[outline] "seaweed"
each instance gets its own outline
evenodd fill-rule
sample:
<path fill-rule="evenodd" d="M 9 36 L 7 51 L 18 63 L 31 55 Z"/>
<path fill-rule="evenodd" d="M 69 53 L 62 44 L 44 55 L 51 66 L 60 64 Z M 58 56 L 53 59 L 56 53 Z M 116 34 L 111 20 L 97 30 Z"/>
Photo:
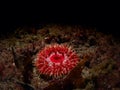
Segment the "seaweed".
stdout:
<path fill-rule="evenodd" d="M 83 60 L 81 60 L 77 66 L 67 75 L 69 76 L 66 76 L 66 78 L 62 80 L 56 82 L 50 83 L 50 85 L 43 90 L 73 90 L 73 88 L 84 88 L 85 86 L 85 80 L 81 75 L 82 69 L 84 68 L 85 64 L 88 60 L 88 56 L 84 56 Z"/>

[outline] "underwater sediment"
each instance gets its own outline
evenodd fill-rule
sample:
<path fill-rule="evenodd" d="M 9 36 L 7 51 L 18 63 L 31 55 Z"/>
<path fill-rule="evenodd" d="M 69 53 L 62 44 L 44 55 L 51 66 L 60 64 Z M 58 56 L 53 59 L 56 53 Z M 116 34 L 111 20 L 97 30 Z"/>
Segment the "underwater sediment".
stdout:
<path fill-rule="evenodd" d="M 92 28 L 85 28 L 81 26 L 75 25 L 58 25 L 54 24 L 52 25 L 46 25 L 38 29 L 32 28 L 21 27 L 19 28 L 13 33 L 8 36 L 0 37 L 0 90 L 9 90 L 7 89 L 16 90 L 84 90 L 103 90 L 116 88 L 114 89 L 120 89 L 120 66 L 120 42 L 110 34 L 105 34 L 96 30 Z M 46 46 L 51 45 L 55 45 L 53 44 L 60 45 L 64 44 L 73 48 L 79 58 L 79 62 L 77 64 L 67 75 L 63 75 L 59 78 L 55 78 L 49 75 L 43 73 L 39 73 L 39 72 L 34 64 L 36 58 L 38 54 L 38 52 L 41 52 Z M 59 53 L 58 54 L 58 60 L 61 62 L 64 57 Z M 65 66 L 70 65 L 71 65 L 70 62 Z M 53 60 L 54 59 L 52 57 L 53 62 L 58 62 Z M 62 69 L 60 69 L 60 72 L 62 72 Z M 54 50 L 55 47 L 51 48 Z M 42 67 L 37 66 L 40 68 Z"/>

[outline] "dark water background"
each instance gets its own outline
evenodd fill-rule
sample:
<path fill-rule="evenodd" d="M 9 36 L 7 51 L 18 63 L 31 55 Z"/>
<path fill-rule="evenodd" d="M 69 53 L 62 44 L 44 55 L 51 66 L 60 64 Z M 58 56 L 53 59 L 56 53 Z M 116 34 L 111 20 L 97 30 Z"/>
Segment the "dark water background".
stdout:
<path fill-rule="evenodd" d="M 119 19 L 120 21 L 119 14 L 119 8 L 117 4 L 117 3 L 112 2 L 108 3 L 109 2 L 99 3 L 96 2 L 92 3 L 84 3 L 84 5 L 80 4 L 82 3 L 77 3 L 73 2 L 68 4 L 69 3 L 64 3 L 60 2 L 62 3 L 52 5 L 50 4 L 45 3 L 45 5 L 41 5 L 41 3 L 33 5 L 34 4 L 16 4 L 12 5 L 12 4 L 5 6 L 8 8 L 2 7 L 1 10 L 0 22 L 1 24 L 0 33 L 5 34 L 8 32 L 11 32 L 15 30 L 16 28 L 26 26 L 40 28 L 38 27 L 42 24 L 48 24 L 52 23 L 59 24 L 76 24 L 87 27 L 91 27 L 95 28 L 99 31 L 103 32 L 104 33 L 110 33 L 117 37 L 119 37 L 120 36 L 119 29 L 120 31 Z"/>

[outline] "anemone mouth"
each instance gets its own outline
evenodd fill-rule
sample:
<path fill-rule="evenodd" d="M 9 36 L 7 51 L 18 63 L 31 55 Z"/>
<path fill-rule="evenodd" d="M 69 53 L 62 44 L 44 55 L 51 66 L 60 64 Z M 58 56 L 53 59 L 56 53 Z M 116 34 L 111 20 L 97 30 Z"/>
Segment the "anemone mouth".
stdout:
<path fill-rule="evenodd" d="M 55 63 L 62 63 L 64 59 L 64 55 L 60 54 L 53 54 L 52 56 L 51 54 L 50 60 Z"/>

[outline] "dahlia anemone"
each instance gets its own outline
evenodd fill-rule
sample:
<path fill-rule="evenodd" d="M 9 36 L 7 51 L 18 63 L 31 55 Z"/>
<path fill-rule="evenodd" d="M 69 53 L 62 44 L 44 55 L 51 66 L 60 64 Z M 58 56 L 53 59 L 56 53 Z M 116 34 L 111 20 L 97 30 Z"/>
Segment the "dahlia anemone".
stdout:
<path fill-rule="evenodd" d="M 52 44 L 54 45 L 49 45 L 47 46 L 42 50 L 38 53 L 35 61 L 35 65 L 38 70 L 41 74 L 43 74 L 55 77 L 60 77 L 60 76 L 68 74 L 77 64 L 79 62 L 79 58 L 77 54 L 71 49 L 71 47 L 66 46 L 68 45 L 60 44 L 62 45 L 56 44 Z"/>

